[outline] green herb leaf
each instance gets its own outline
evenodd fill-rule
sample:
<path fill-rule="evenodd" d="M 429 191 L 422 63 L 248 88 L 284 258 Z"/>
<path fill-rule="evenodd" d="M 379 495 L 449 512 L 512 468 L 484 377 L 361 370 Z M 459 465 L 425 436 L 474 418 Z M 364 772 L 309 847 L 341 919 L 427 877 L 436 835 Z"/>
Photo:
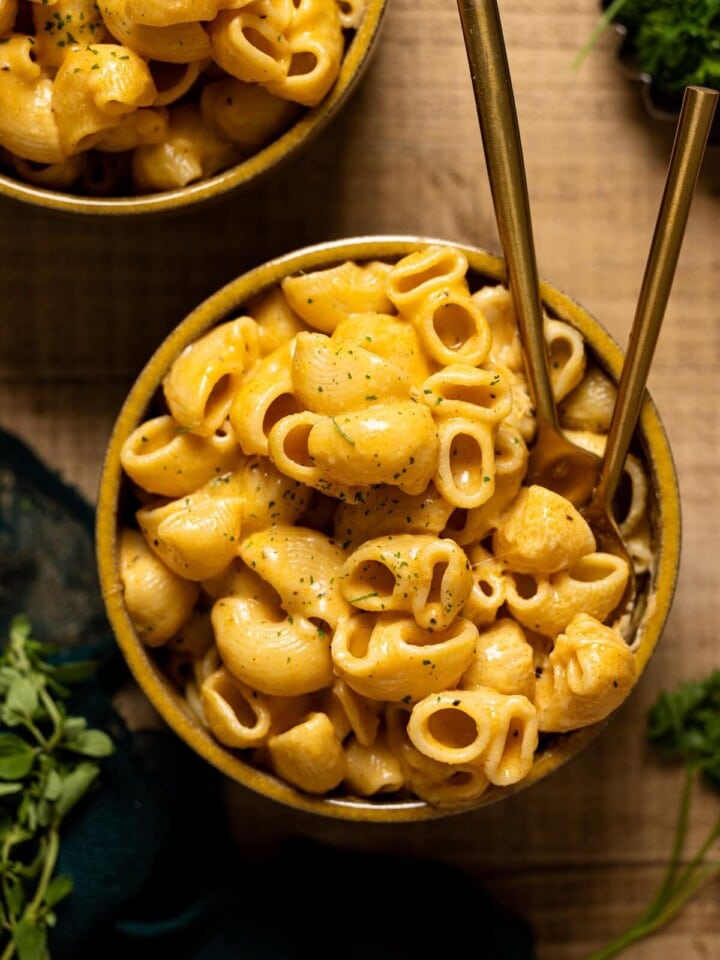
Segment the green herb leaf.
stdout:
<path fill-rule="evenodd" d="M 21 737 L 11 733 L 0 733 L 0 780 L 20 780 L 27 776 L 34 764 L 36 753 L 33 747 Z"/>
<path fill-rule="evenodd" d="M 25 893 L 21 882 L 16 876 L 10 876 L 7 882 L 7 893 L 6 902 L 11 914 L 17 915 L 22 912 L 25 902 Z"/>
<path fill-rule="evenodd" d="M 44 928 L 33 922 L 24 918 L 15 928 L 14 937 L 19 960 L 45 960 L 46 956 L 47 934 Z"/>
<path fill-rule="evenodd" d="M 44 798 L 52 802 L 56 801 L 62 795 L 63 783 L 63 778 L 57 770 L 51 769 L 48 773 L 45 785 Z"/>
<path fill-rule="evenodd" d="M 94 661 L 77 661 L 79 662 L 61 664 L 54 667 L 52 677 L 61 684 L 74 684 L 90 678 L 97 672 L 97 663 Z"/>
<path fill-rule="evenodd" d="M 24 786 L 20 783 L 4 782 L 0 782 L 0 796 L 7 796 L 21 792 Z"/>
<path fill-rule="evenodd" d="M 27 676 L 17 676 L 12 682 L 7 693 L 2 712 L 3 720 L 10 726 L 16 726 L 24 720 L 32 718 L 38 707 L 38 697 L 35 685 Z"/>
<path fill-rule="evenodd" d="M 71 877 L 67 875 L 62 874 L 54 876 L 47 888 L 44 899 L 45 904 L 49 907 L 53 907 L 72 892 L 73 888 L 73 881 Z"/>
<path fill-rule="evenodd" d="M 66 742 L 67 748 L 81 754 L 97 758 L 108 756 L 112 753 L 114 748 L 111 738 L 103 732 L 95 729 L 81 731 L 72 739 Z"/>
<path fill-rule="evenodd" d="M 56 802 L 56 810 L 59 817 L 64 817 L 69 812 L 88 790 L 99 774 L 99 768 L 95 763 L 83 762 L 65 777 L 61 794 Z"/>

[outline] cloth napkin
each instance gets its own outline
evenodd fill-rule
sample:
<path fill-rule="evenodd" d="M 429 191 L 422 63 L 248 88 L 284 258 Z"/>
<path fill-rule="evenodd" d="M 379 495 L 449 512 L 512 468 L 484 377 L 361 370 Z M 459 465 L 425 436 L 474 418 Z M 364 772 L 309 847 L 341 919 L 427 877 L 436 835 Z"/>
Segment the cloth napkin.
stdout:
<path fill-rule="evenodd" d="M 63 827 L 58 871 L 73 877 L 74 891 L 58 908 L 58 921 L 50 942 L 52 960 L 288 960 L 393 960 L 433 958 L 470 949 L 479 960 L 535 960 L 534 935 L 528 924 L 495 903 L 475 879 L 455 867 L 429 859 L 382 856 L 328 847 L 288 831 L 288 839 L 262 861 L 244 862 L 241 852 L 232 845 L 222 798 L 222 776 L 194 754 L 168 729 L 130 732 L 112 705 L 113 694 L 131 679 L 106 620 L 96 572 L 93 508 L 15 436 L 0 431 L 0 637 L 6 637 L 10 619 L 19 612 L 28 615 L 36 638 L 57 646 L 63 659 L 94 659 L 99 666 L 94 676 L 76 687 L 70 708 L 112 735 L 117 751 L 103 761 L 99 787 L 83 799 Z"/>

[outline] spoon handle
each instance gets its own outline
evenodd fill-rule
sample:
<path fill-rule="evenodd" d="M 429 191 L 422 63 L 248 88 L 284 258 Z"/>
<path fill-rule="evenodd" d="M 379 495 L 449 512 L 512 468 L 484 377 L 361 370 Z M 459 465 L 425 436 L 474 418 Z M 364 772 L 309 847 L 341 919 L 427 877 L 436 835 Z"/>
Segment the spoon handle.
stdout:
<path fill-rule="evenodd" d="M 622 370 L 595 498 L 608 505 L 616 491 L 643 401 L 648 374 L 670 293 L 695 187 L 701 166 L 718 97 L 718 91 L 690 85 L 685 91 L 661 203 Z"/>
<path fill-rule="evenodd" d="M 499 235 L 506 262 L 508 286 L 512 295 L 526 358 L 526 362 L 538 423 L 545 422 L 555 426 L 557 418 L 549 377 L 540 292 L 524 163 L 515 104 L 497 0 L 457 0 L 471 75 Z"/>

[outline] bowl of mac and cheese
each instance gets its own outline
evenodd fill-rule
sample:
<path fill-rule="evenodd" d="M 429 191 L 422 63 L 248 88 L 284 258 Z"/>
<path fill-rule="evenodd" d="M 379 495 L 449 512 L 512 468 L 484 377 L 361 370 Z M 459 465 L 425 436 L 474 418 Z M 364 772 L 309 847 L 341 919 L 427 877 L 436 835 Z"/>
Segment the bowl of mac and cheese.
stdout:
<path fill-rule="evenodd" d="M 290 807 L 338 818 L 385 821 L 435 818 L 495 802 L 541 779 L 584 748 L 631 692 L 659 639 L 671 604 L 678 564 L 680 523 L 676 476 L 667 440 L 653 403 L 647 400 L 625 470 L 617 513 L 639 584 L 630 616 L 612 619 L 629 575 L 627 562 L 597 549 L 593 533 L 570 500 L 524 479 L 536 425 L 502 259 L 435 239 L 355 238 L 300 250 L 247 272 L 200 305 L 169 335 L 141 372 L 119 415 L 107 451 L 98 501 L 97 557 L 107 610 L 121 649 L 142 689 L 171 727 L 203 757 L 237 782 Z M 577 443 L 603 451 L 622 353 L 600 325 L 561 291 L 543 282 L 546 338 L 562 425 Z"/>
<path fill-rule="evenodd" d="M 377 38 L 387 0 L 142 0 L 0 0 L 0 193 L 38 205 L 78 213 L 141 213 L 185 207 L 255 181 L 294 153 L 337 113 L 364 69 Z"/>

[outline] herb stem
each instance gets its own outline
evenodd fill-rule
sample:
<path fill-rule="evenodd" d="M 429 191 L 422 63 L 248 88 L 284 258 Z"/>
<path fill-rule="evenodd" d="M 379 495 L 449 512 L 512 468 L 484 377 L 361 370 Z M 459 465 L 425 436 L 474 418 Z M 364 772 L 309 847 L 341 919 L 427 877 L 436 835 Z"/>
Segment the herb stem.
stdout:
<path fill-rule="evenodd" d="M 695 894 L 707 882 L 720 874 L 720 863 L 713 863 L 700 872 L 680 893 L 676 887 L 676 896 L 670 898 L 659 912 L 651 919 L 644 922 L 640 921 L 629 930 L 586 959 L 588 960 L 609 960 L 619 954 L 630 945 L 648 936 L 664 926 L 678 914 L 682 908 Z"/>
<path fill-rule="evenodd" d="M 49 753 L 56 747 L 62 737 L 63 730 L 62 723 L 62 719 L 52 698 L 43 687 L 40 691 L 40 699 L 51 721 L 53 728 L 52 733 L 46 743 L 45 748 Z"/>
<path fill-rule="evenodd" d="M 59 850 L 59 832 L 57 825 L 49 829 L 47 836 L 42 873 L 39 879 L 35 893 L 25 912 L 25 916 L 33 921 L 43 901 L 56 864 Z"/>
<path fill-rule="evenodd" d="M 671 891 L 679 869 L 681 858 L 687 832 L 693 787 L 697 778 L 697 768 L 693 765 L 688 765 L 685 770 L 684 782 L 676 825 L 673 847 L 669 863 L 655 896 L 643 915 L 640 922 L 650 921 L 662 907 Z"/>
<path fill-rule="evenodd" d="M 22 722 L 23 726 L 29 731 L 44 752 L 48 750 L 49 742 L 43 734 L 33 722 L 30 718 L 25 718 Z"/>
<path fill-rule="evenodd" d="M 599 38 L 620 11 L 625 4 L 627 0 L 613 0 L 605 10 L 596 24 L 587 41 L 582 47 L 572 63 L 572 69 L 578 69 L 590 51 L 597 42 Z"/>
<path fill-rule="evenodd" d="M 691 791 L 697 774 L 697 768 L 692 766 L 687 769 L 676 838 L 671 861 L 659 890 L 652 902 L 640 919 L 627 931 L 590 956 L 586 960 L 610 960 L 632 944 L 648 936 L 664 926 L 677 915 L 684 906 L 707 882 L 720 874 L 720 861 L 704 865 L 704 859 L 711 846 L 720 835 L 720 819 L 713 827 L 696 853 L 678 875 L 682 847 L 687 828 Z"/>

